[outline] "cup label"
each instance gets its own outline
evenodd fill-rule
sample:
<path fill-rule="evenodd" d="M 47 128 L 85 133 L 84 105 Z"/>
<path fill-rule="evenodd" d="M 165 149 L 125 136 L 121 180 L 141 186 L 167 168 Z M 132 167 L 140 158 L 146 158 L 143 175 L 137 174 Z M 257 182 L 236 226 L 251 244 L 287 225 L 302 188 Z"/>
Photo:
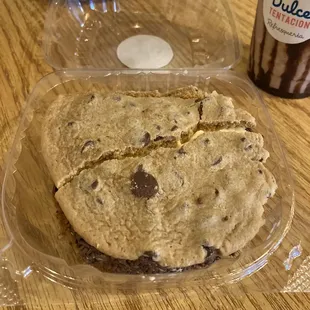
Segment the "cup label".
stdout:
<path fill-rule="evenodd" d="M 310 38 L 310 0 L 264 0 L 264 19 L 265 25 L 268 31 L 272 37 L 281 42 L 288 44 L 297 44 L 306 41 Z"/>

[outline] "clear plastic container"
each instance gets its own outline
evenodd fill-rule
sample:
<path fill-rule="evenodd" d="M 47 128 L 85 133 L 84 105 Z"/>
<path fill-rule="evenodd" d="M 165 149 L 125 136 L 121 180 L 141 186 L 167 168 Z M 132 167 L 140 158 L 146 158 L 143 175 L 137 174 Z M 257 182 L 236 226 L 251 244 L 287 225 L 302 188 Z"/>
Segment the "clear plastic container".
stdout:
<path fill-rule="evenodd" d="M 278 246 L 288 229 L 293 213 L 293 193 L 291 181 L 283 153 L 266 109 L 249 82 L 230 72 L 212 71 L 205 72 L 203 77 L 198 74 L 190 75 L 184 72 L 160 74 L 154 73 L 110 71 L 83 71 L 54 73 L 42 79 L 38 84 L 30 97 L 7 164 L 3 188 L 4 192 L 2 197 L 3 213 L 10 236 L 15 243 L 33 263 L 30 267 L 43 273 L 46 277 L 69 286 L 101 286 L 129 288 L 138 287 L 149 288 L 158 285 L 184 284 L 184 281 L 191 282 L 199 279 L 204 280 L 206 285 L 214 287 L 239 280 L 255 272 L 267 263 L 268 258 Z M 50 103 L 60 94 L 83 92 L 127 90 L 154 90 L 167 91 L 174 88 L 187 86 L 194 85 L 204 90 L 214 90 L 232 97 L 236 106 L 244 108 L 257 119 L 257 130 L 264 135 L 266 148 L 272 153 L 266 167 L 275 175 L 279 187 L 275 197 L 269 201 L 265 208 L 266 223 L 259 233 L 238 258 L 228 258 L 220 260 L 208 269 L 176 273 L 153 275 L 123 275 L 103 273 L 88 265 L 83 264 L 80 255 L 74 247 L 74 241 L 70 232 L 65 230 L 57 215 L 58 206 L 53 196 L 54 185 L 41 154 L 41 121 Z"/>
<path fill-rule="evenodd" d="M 45 26 L 44 51 L 47 62 L 53 67 L 58 69 L 69 68 L 92 68 L 119 69 L 124 67 L 117 57 L 116 51 L 119 44 L 127 38 L 135 35 L 144 34 L 157 36 L 168 42 L 174 52 L 174 56 L 167 69 L 216 67 L 221 68 L 231 68 L 241 57 L 241 47 L 235 22 L 228 1 L 182 0 L 183 1 L 169 0 L 146 1 L 140 0 L 130 0 L 126 1 L 118 0 L 59 0 L 51 2 Z"/>
<path fill-rule="evenodd" d="M 236 63 L 240 56 L 240 44 L 232 14 L 226 1 L 156 1 L 156 7 L 150 7 L 142 1 L 52 1 L 48 12 L 45 30 L 44 51 L 48 62 L 60 70 L 43 78 L 36 86 L 29 98 L 12 148 L 7 159 L 3 181 L 1 202 L 2 206 L 2 218 L 7 234 L 7 239 L 0 239 L 0 262 L 5 273 L 0 280 L 0 285 L 14 294 L 9 298 L 14 301 L 15 280 L 23 281 L 33 271 L 37 271 L 50 280 L 73 288 L 135 289 L 146 290 L 158 287 L 190 285 L 196 283 L 203 284 L 211 289 L 234 284 L 251 275 L 250 279 L 243 280 L 239 286 L 243 292 L 248 290 L 280 290 L 286 285 L 289 274 L 283 264 L 298 239 L 295 234 L 282 248 L 276 251 L 289 229 L 294 214 L 294 193 L 291 176 L 281 147 L 266 107 L 250 81 L 225 69 Z M 258 131 L 264 135 L 266 149 L 271 153 L 266 166 L 275 176 L 279 187 L 274 198 L 269 201 L 265 208 L 266 223 L 251 243 L 244 249 L 239 257 L 222 259 L 206 269 L 155 275 L 128 275 L 104 273 L 85 263 L 76 249 L 72 234 L 65 228 L 57 214 L 58 206 L 54 198 L 54 185 L 41 154 L 41 132 L 42 120 L 49 105 L 58 95 L 84 92 L 126 90 L 144 91 L 155 90 L 165 91 L 194 84 L 205 91 L 215 90 L 233 98 L 235 106 L 245 109 L 256 118 Z M 121 67 L 115 53 L 118 43 L 126 37 L 139 33 L 155 34 L 165 38 L 175 51 L 175 58 L 167 67 L 160 70 L 143 70 L 115 69 Z M 274 269 L 281 270 L 283 277 L 274 279 Z M 10 258 L 11 251 L 19 253 L 17 261 Z M 214 26 L 217 19 L 222 21 Z M 255 273 L 264 267 L 263 272 Z"/>

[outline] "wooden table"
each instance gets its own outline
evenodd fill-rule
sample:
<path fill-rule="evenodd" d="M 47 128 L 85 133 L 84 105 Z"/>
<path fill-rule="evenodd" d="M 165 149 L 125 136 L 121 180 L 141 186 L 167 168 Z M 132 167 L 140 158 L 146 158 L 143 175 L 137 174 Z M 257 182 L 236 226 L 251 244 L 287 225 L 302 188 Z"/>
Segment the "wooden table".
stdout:
<path fill-rule="evenodd" d="M 256 293 L 245 295 L 236 294 L 210 293 L 203 287 L 164 290 L 157 292 L 128 296 L 121 294 L 112 295 L 83 291 L 71 291 L 44 279 L 38 274 L 33 274 L 28 280 L 23 282 L 20 289 L 28 308 L 69 309 L 91 308 L 112 309 L 280 309 L 310 309 L 310 297 L 303 293 L 295 294 L 268 294 Z M 6 153 L 10 147 L 26 98 L 38 80 L 45 75 L 53 70 L 44 60 L 42 50 L 42 34 L 44 18 L 44 14 L 47 8 L 47 0 L 2 0 L 0 7 L 0 131 L 0 166 L 2 165 Z M 309 223 L 310 215 L 309 196 L 310 180 L 310 134 L 310 99 L 298 100 L 285 100 L 273 97 L 263 93 L 264 98 L 269 108 L 275 123 L 276 128 L 288 152 L 289 162 L 295 175 L 297 208 L 300 208 L 304 222 Z M 238 66 L 237 71 L 245 72 L 249 50 L 249 46 L 256 5 L 256 0 L 233 0 L 233 5 L 239 24 L 244 47 L 244 57 Z M 307 231 L 301 231 L 300 234 L 307 234 Z"/>

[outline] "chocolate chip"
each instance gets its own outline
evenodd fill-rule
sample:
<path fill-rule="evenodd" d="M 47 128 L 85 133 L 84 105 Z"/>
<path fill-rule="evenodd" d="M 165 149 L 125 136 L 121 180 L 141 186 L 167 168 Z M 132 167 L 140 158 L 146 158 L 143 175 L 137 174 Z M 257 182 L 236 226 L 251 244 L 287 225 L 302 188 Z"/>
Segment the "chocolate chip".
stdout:
<path fill-rule="evenodd" d="M 226 216 L 222 218 L 223 223 L 224 222 L 228 221 L 229 217 L 227 216 Z"/>
<path fill-rule="evenodd" d="M 164 137 L 160 136 L 155 136 L 157 137 L 153 140 L 156 142 L 164 139 Z"/>
<path fill-rule="evenodd" d="M 99 198 L 96 198 L 96 200 L 99 204 L 103 205 L 103 201 Z"/>
<path fill-rule="evenodd" d="M 248 127 L 249 128 L 245 128 L 245 130 L 249 132 L 253 132 L 253 130 L 252 129 Z"/>
<path fill-rule="evenodd" d="M 221 156 L 211 165 L 214 166 L 215 166 L 221 163 L 222 161 L 222 156 Z"/>
<path fill-rule="evenodd" d="M 95 146 L 95 142 L 91 140 L 89 140 L 85 142 L 81 150 L 81 153 L 85 153 L 84 152 L 89 150 L 89 149 L 94 147 Z"/>
<path fill-rule="evenodd" d="M 141 140 L 141 141 L 145 147 L 146 146 L 149 145 L 151 141 L 151 137 L 149 132 L 146 132 Z"/>
<path fill-rule="evenodd" d="M 246 141 L 246 138 L 244 137 L 240 139 L 243 143 L 244 142 Z"/>
<path fill-rule="evenodd" d="M 71 121 L 67 123 L 67 126 L 71 127 L 72 126 L 73 126 L 75 122 L 73 121 Z"/>
<path fill-rule="evenodd" d="M 156 125 L 156 129 L 159 130 L 161 130 L 161 127 L 158 125 Z"/>
<path fill-rule="evenodd" d="M 139 198 L 151 198 L 157 194 L 158 190 L 158 183 L 156 179 L 150 174 L 144 171 L 142 165 L 140 165 L 137 170 L 131 177 L 131 191 L 133 195 Z"/>
<path fill-rule="evenodd" d="M 176 141 L 176 137 L 172 136 L 169 136 L 165 138 L 165 141 L 168 142 L 172 142 Z"/>
<path fill-rule="evenodd" d="M 200 104 L 198 108 L 199 116 L 200 116 L 200 120 L 201 120 L 203 113 L 203 102 L 200 102 Z"/>
<path fill-rule="evenodd" d="M 203 199 L 200 197 L 199 196 L 196 200 L 196 202 L 198 205 L 202 205 L 203 203 Z"/>
<path fill-rule="evenodd" d="M 192 113 L 189 111 L 188 110 L 187 115 L 190 115 Z"/>
<path fill-rule="evenodd" d="M 260 162 L 263 162 L 264 158 L 262 158 L 258 161 Z"/>
<path fill-rule="evenodd" d="M 203 248 L 207 253 L 206 257 L 209 257 L 215 254 L 216 253 L 218 253 L 218 250 L 214 247 L 206 245 L 202 245 Z"/>
<path fill-rule="evenodd" d="M 101 142 L 101 139 L 99 138 L 96 140 L 99 142 Z"/>
<path fill-rule="evenodd" d="M 215 191 L 215 195 L 218 196 L 219 195 L 219 191 L 216 187 Z"/>
<path fill-rule="evenodd" d="M 178 129 L 178 126 L 174 125 L 171 129 L 171 131 L 174 131 Z"/>
<path fill-rule="evenodd" d="M 89 103 L 93 100 L 95 99 L 95 95 L 93 94 L 89 94 L 91 95 L 87 95 L 85 99 L 87 103 Z"/>
<path fill-rule="evenodd" d="M 234 258 L 238 258 L 236 257 L 240 256 L 240 252 L 238 251 L 236 252 L 235 252 L 229 255 L 229 257 Z"/>
<path fill-rule="evenodd" d="M 147 257 L 152 258 L 157 256 L 156 253 L 155 253 L 152 251 L 147 251 L 143 253 L 143 256 Z"/>
<path fill-rule="evenodd" d="M 206 144 L 204 145 L 208 145 L 210 142 L 210 141 L 207 137 L 207 139 L 205 139 L 204 143 Z"/>
<path fill-rule="evenodd" d="M 178 151 L 179 154 L 181 155 L 185 155 L 186 154 L 186 150 L 185 152 L 183 145 Z"/>
<path fill-rule="evenodd" d="M 261 174 L 263 174 L 263 171 L 260 169 L 257 171 Z"/>
<path fill-rule="evenodd" d="M 243 149 L 246 151 L 248 151 L 252 149 L 253 147 L 251 144 L 247 146 Z"/>
<path fill-rule="evenodd" d="M 98 180 L 95 180 L 91 185 L 91 187 L 94 191 L 96 189 L 99 183 Z"/>

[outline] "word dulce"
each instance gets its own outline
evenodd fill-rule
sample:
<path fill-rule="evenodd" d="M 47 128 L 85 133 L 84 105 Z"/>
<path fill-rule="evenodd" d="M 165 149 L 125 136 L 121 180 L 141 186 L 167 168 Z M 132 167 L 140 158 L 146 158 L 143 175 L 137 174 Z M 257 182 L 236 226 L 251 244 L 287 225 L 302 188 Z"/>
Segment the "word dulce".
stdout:
<path fill-rule="evenodd" d="M 305 10 L 305 11 L 299 7 L 299 1 L 297 0 L 293 1 L 293 2 L 291 5 L 283 3 L 283 0 L 273 0 L 273 6 L 282 9 L 282 11 L 287 13 L 301 18 L 310 19 L 310 11 Z"/>

